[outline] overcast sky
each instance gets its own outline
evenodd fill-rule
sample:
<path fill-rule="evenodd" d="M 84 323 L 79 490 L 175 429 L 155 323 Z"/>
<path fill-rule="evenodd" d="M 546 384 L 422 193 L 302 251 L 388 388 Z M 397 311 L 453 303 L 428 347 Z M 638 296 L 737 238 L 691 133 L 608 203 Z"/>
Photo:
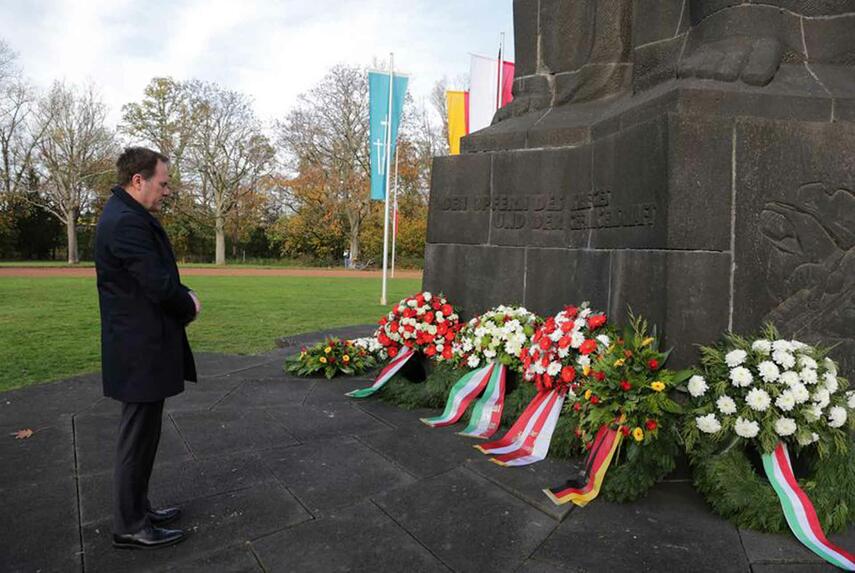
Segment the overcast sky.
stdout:
<path fill-rule="evenodd" d="M 417 99 L 426 98 L 435 81 L 445 76 L 452 79 L 468 73 L 469 53 L 496 54 L 500 32 L 506 32 L 509 60 L 513 54 L 512 0 L 146 0 L 0 0 L 0 35 L 19 55 L 19 64 L 36 84 L 47 87 L 55 78 L 78 84 L 93 81 L 111 110 L 110 121 L 117 122 L 121 105 L 141 98 L 144 86 L 155 76 L 212 81 L 252 96 L 261 119 L 270 120 L 283 116 L 295 102 L 297 95 L 310 89 L 332 65 L 341 62 L 366 66 L 395 52 L 396 68 L 412 74 L 412 93 Z"/>

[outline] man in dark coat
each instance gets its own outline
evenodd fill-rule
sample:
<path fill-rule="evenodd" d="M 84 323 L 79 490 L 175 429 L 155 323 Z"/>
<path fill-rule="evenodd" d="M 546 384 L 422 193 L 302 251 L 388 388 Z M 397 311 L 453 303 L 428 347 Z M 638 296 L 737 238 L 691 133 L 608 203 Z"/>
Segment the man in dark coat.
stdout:
<path fill-rule="evenodd" d="M 122 402 L 114 476 L 114 546 L 126 548 L 156 548 L 174 544 L 186 538 L 184 531 L 161 527 L 181 516 L 178 508 L 154 510 L 149 503 L 148 487 L 160 437 L 164 399 L 184 391 L 184 380 L 196 381 L 195 365 L 184 327 L 196 318 L 202 306 L 195 294 L 181 283 L 170 241 L 159 222 L 152 214 L 160 210 L 163 200 L 170 195 L 167 157 L 149 149 L 133 147 L 125 150 L 117 161 L 118 186 L 113 189 L 97 225 L 95 255 L 101 319 L 102 372 L 104 395 Z"/>

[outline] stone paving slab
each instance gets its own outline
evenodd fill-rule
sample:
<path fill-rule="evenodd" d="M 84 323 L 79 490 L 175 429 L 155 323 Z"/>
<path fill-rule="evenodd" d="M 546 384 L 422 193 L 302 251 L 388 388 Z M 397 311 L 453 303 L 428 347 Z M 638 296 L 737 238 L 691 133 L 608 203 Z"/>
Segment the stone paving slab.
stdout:
<path fill-rule="evenodd" d="M 16 439 L 11 435 L 21 429 L 20 425 L 0 424 L 0 481 L 0 494 L 10 489 L 23 485 L 53 480 L 59 477 L 72 477 L 75 471 L 72 418 L 68 415 L 61 415 L 51 422 L 30 427 L 35 433 L 28 439 Z"/>
<path fill-rule="evenodd" d="M 216 353 L 200 352 L 194 352 L 194 356 L 196 361 L 197 373 L 199 377 L 208 377 L 219 376 L 245 370 L 267 364 L 271 361 L 270 357 L 263 355 L 236 355 Z"/>
<path fill-rule="evenodd" d="M 228 410 L 172 412 L 170 415 L 194 457 L 217 456 L 237 452 L 257 451 L 276 447 L 296 445 L 298 441 L 275 417 L 265 410 Z"/>
<path fill-rule="evenodd" d="M 633 504 L 617 504 L 599 500 L 573 512 L 533 556 L 539 560 L 559 565 L 569 563 L 590 571 L 691 571 L 744 572 L 750 568 L 736 528 L 708 510 L 701 497 L 686 484 L 660 484 L 649 492 L 648 496 Z"/>
<path fill-rule="evenodd" d="M 331 571 L 383 571 L 418 572 L 442 572 L 450 570 L 370 501 L 364 501 L 358 504 L 330 514 L 321 519 L 308 522 L 254 542 L 253 546 L 266 571 L 275 572 L 288 572 L 325 573 Z"/>
<path fill-rule="evenodd" d="M 328 404 L 316 407 L 306 405 L 284 406 L 266 410 L 272 419 L 280 423 L 294 436 L 301 442 L 308 442 L 325 439 L 370 433 L 389 429 L 388 425 L 348 403 Z"/>
<path fill-rule="evenodd" d="M 273 533 L 312 518 L 286 489 L 275 483 L 269 483 L 238 491 L 211 497 L 195 499 L 183 505 L 183 516 L 176 525 L 189 531 L 191 535 L 186 541 L 176 546 L 156 551 L 118 551 L 111 547 L 110 519 L 83 526 L 83 535 L 85 552 L 84 561 L 86 571 L 128 572 L 133 571 L 160 570 L 179 561 L 197 559 L 201 554 Z"/>
<path fill-rule="evenodd" d="M 398 487 L 413 484 L 416 479 L 354 438 L 341 438 L 319 442 L 269 452 L 264 462 L 272 472 L 315 516 L 360 502 L 367 497 Z"/>
<path fill-rule="evenodd" d="M 197 558 L 193 558 L 177 564 L 170 564 L 160 571 L 180 573 L 209 573 L 213 571 L 220 573 L 263 573 L 263 570 L 249 547 L 248 543 L 239 543 L 232 547 L 222 550 L 215 551 Z"/>
<path fill-rule="evenodd" d="M 554 520 L 497 487 L 487 480 L 465 469 L 459 468 L 374 497 L 377 504 L 391 517 L 447 565 L 456 571 L 466 572 L 495 571 L 513 571 L 527 559 L 558 525 Z"/>
<path fill-rule="evenodd" d="M 412 431 L 396 429 L 359 436 L 360 441 L 418 478 L 425 478 L 446 472 L 465 463 L 479 453 L 472 448 L 468 447 L 466 443 L 452 435 L 443 434 L 440 430 L 424 431 L 420 430 Z"/>
<path fill-rule="evenodd" d="M 17 425 L 23 428 L 52 423 L 57 418 L 62 415 L 70 415 L 86 408 L 102 397 L 101 374 L 90 374 L 72 378 L 68 380 L 37 385 L 7 392 L 0 393 L 0 421 L 5 425 Z"/>
<path fill-rule="evenodd" d="M 836 569 L 799 543 L 794 536 L 787 534 L 771 534 L 741 529 L 739 533 L 746 554 L 753 567 L 764 566 L 798 567 L 813 568 L 808 570 L 836 571 Z M 855 547 L 855 527 L 841 534 L 833 534 L 828 536 L 831 542 L 845 548 Z"/>
<path fill-rule="evenodd" d="M 247 408 L 259 408 L 277 406 L 291 406 L 302 403 L 317 383 L 312 380 L 284 378 L 281 374 L 279 378 L 265 379 L 249 379 L 242 382 L 216 403 L 211 405 L 213 410 Z"/>

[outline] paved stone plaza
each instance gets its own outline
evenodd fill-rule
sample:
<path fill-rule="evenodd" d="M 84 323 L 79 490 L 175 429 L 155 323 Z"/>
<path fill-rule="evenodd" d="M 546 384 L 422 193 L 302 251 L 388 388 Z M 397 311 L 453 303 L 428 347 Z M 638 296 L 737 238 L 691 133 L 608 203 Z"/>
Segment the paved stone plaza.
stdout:
<path fill-rule="evenodd" d="M 583 509 L 555 508 L 540 489 L 560 483 L 579 469 L 568 462 L 549 460 L 526 468 L 510 469 L 494 465 L 450 429 L 431 430 L 418 421 L 428 411 L 404 411 L 375 399 L 355 403 L 343 393 L 368 384 L 366 379 L 309 380 L 290 377 L 282 372 L 283 357 L 321 334 L 293 338 L 289 347 L 258 356 L 196 355 L 202 379 L 182 395 L 167 401 L 162 439 L 151 489 L 154 504 L 181 504 L 185 514 L 179 524 L 193 535 L 181 545 L 153 552 L 113 550 L 110 543 L 111 466 L 119 405 L 102 397 L 98 373 L 0 394 L 0 520 L 0 570 L 5 571 L 502 571 L 771 571 L 800 572 L 832 570 L 787 535 L 767 535 L 738 529 L 711 513 L 680 471 L 639 503 L 619 505 L 598 501 Z M 847 548 L 855 547 L 855 528 L 833 539 Z M 353 327 L 332 332 L 341 336 L 365 335 L 371 327 Z M 9 434 L 28 427 L 36 431 L 30 439 L 17 440 Z"/>

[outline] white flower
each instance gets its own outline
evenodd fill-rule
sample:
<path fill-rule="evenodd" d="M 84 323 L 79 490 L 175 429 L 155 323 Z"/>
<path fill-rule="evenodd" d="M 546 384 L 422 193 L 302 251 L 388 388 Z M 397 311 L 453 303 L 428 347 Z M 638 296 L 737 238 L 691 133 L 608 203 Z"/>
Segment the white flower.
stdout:
<path fill-rule="evenodd" d="M 835 394 L 839 388 L 839 384 L 836 377 L 828 372 L 823 376 L 824 381 L 824 385 L 825 389 L 829 391 L 830 394 Z"/>
<path fill-rule="evenodd" d="M 791 391 L 796 403 L 801 404 L 808 401 L 810 398 L 810 393 L 806 387 L 806 386 L 800 383 L 796 383 L 790 387 L 790 391 Z"/>
<path fill-rule="evenodd" d="M 494 358 L 497 354 L 495 350 L 491 349 L 488 349 L 484 351 L 484 357 L 488 359 Z"/>
<path fill-rule="evenodd" d="M 722 414 L 729 415 L 736 413 L 737 409 L 736 403 L 733 399 L 725 395 L 718 398 L 716 402 L 717 407 Z"/>
<path fill-rule="evenodd" d="M 822 388 L 814 392 L 811 397 L 814 403 L 822 409 L 826 408 L 830 402 L 830 394 L 826 389 Z"/>
<path fill-rule="evenodd" d="M 577 357 L 577 364 L 583 368 L 586 367 L 590 366 L 591 362 L 591 360 L 589 356 L 584 355 Z"/>
<path fill-rule="evenodd" d="M 798 443 L 803 446 L 809 445 L 819 440 L 819 435 L 814 432 L 810 433 L 798 434 L 797 439 Z"/>
<path fill-rule="evenodd" d="M 584 343 L 585 339 L 584 335 L 580 332 L 577 331 L 572 333 L 571 338 L 571 347 L 578 348 Z"/>
<path fill-rule="evenodd" d="M 424 292 L 423 293 L 423 297 L 426 302 L 427 302 L 431 301 L 432 297 L 431 293 L 426 291 Z"/>
<path fill-rule="evenodd" d="M 788 412 L 792 410 L 796 404 L 796 400 L 792 390 L 786 390 L 780 394 L 776 400 L 775 404 L 780 410 Z"/>
<path fill-rule="evenodd" d="M 834 406 L 829 410 L 828 417 L 829 420 L 828 425 L 833 428 L 837 428 L 841 427 L 846 423 L 847 417 L 847 412 L 845 408 L 838 406 Z"/>
<path fill-rule="evenodd" d="M 758 435 L 760 429 L 758 422 L 746 420 L 744 418 L 738 417 L 734 426 L 734 432 L 741 437 L 750 439 Z"/>
<path fill-rule="evenodd" d="M 806 407 L 802 410 L 803 417 L 809 422 L 815 422 L 822 417 L 822 410 L 817 404 L 813 404 Z"/>
<path fill-rule="evenodd" d="M 772 347 L 774 351 L 791 352 L 794 348 L 791 341 L 783 340 L 777 340 L 772 343 Z"/>
<path fill-rule="evenodd" d="M 747 357 L 747 353 L 743 350 L 737 349 L 728 353 L 725 357 L 725 361 L 729 367 L 733 368 L 740 365 L 744 362 Z"/>
<path fill-rule="evenodd" d="M 711 413 L 704 416 L 697 416 L 695 420 L 697 428 L 702 432 L 709 434 L 713 434 L 719 432 L 722 426 L 714 414 Z"/>
<path fill-rule="evenodd" d="M 855 391 L 850 391 L 846 394 L 847 398 L 847 404 L 850 409 L 855 409 Z"/>
<path fill-rule="evenodd" d="M 410 299 L 412 300 L 407 301 L 407 306 L 414 308 L 417 306 L 417 303 L 415 299 Z"/>
<path fill-rule="evenodd" d="M 772 357 L 773 361 L 780 365 L 785 369 L 789 369 L 794 367 L 796 362 L 795 357 L 790 353 L 783 350 L 777 350 L 773 352 Z"/>
<path fill-rule="evenodd" d="M 698 397 L 702 396 L 707 392 L 708 386 L 705 380 L 702 376 L 698 375 L 694 375 L 689 379 L 687 386 L 689 393 L 694 397 Z"/>
<path fill-rule="evenodd" d="M 837 376 L 838 372 L 837 366 L 835 362 L 829 358 L 824 358 L 824 365 L 827 371 L 833 373 L 833 375 Z"/>
<path fill-rule="evenodd" d="M 817 371 L 809 368 L 804 368 L 800 373 L 800 379 L 806 384 L 812 385 L 817 383 L 818 378 L 817 375 Z"/>
<path fill-rule="evenodd" d="M 580 319 L 585 319 L 593 313 L 591 312 L 593 312 L 591 308 L 584 308 L 579 314 Z"/>
<path fill-rule="evenodd" d="M 741 367 L 737 367 L 730 371 L 730 378 L 734 386 L 741 387 L 745 387 L 750 386 L 753 380 L 752 374 L 747 368 Z"/>
<path fill-rule="evenodd" d="M 596 337 L 597 341 L 604 346 L 607 347 L 609 346 L 611 342 L 610 338 L 606 335 L 600 335 Z"/>
<path fill-rule="evenodd" d="M 761 354 L 766 355 L 770 354 L 772 346 L 770 341 L 764 339 L 760 339 L 753 342 L 752 346 L 752 350 Z"/>
<path fill-rule="evenodd" d="M 551 362 L 548 367 L 547 370 L 547 374 L 551 376 L 556 376 L 561 370 L 561 364 L 558 362 Z"/>
<path fill-rule="evenodd" d="M 770 383 L 774 382 L 780 378 L 780 370 L 772 361 L 763 361 L 758 366 L 758 372 L 765 382 Z"/>
<path fill-rule="evenodd" d="M 812 357 L 805 355 L 801 355 L 798 360 L 800 365 L 804 368 L 808 368 L 816 370 L 818 366 L 816 362 Z"/>
<path fill-rule="evenodd" d="M 790 342 L 791 346 L 794 351 L 800 351 L 810 347 L 809 346 L 809 345 L 797 340 L 791 340 Z"/>
<path fill-rule="evenodd" d="M 758 388 L 754 388 L 749 391 L 746 397 L 746 402 L 754 411 L 763 411 L 767 410 L 771 403 L 771 399 L 768 393 L 764 390 Z"/>
<path fill-rule="evenodd" d="M 791 386 L 801 382 L 798 373 L 793 371 L 788 371 L 783 372 L 780 376 L 779 381 L 784 384 Z"/>
<path fill-rule="evenodd" d="M 479 357 L 475 355 L 470 355 L 467 361 L 467 365 L 471 368 L 475 368 L 479 365 L 480 361 Z"/>
<path fill-rule="evenodd" d="M 795 433 L 797 429 L 796 423 L 794 419 L 783 417 L 776 419 L 774 427 L 777 434 L 784 437 L 789 436 Z"/>

